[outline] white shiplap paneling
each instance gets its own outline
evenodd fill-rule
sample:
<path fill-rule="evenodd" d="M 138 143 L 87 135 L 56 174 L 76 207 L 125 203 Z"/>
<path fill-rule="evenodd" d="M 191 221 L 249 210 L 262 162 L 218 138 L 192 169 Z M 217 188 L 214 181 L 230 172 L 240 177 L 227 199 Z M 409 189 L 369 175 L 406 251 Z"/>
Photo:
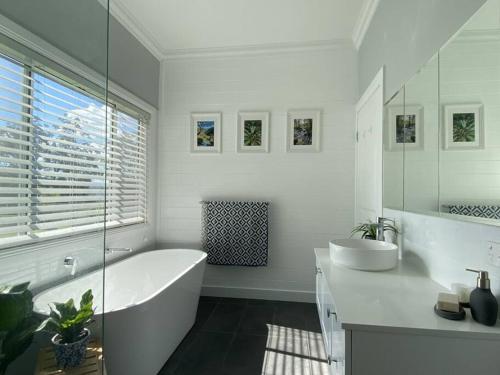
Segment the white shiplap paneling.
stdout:
<path fill-rule="evenodd" d="M 255 290 L 285 291 L 298 292 L 286 295 L 302 299 L 314 290 L 314 247 L 325 247 L 331 238 L 348 236 L 353 224 L 354 180 L 354 105 L 356 98 L 356 54 L 351 46 L 341 45 L 330 49 L 298 51 L 254 56 L 202 57 L 168 60 L 163 63 L 162 101 L 158 151 L 159 173 L 159 211 L 158 242 L 160 247 L 200 247 L 200 199 L 216 198 L 231 199 L 259 199 L 271 201 L 269 265 L 264 268 L 253 268 L 208 266 L 203 286 L 212 293 L 224 293 L 235 296 L 263 295 Z M 286 114 L 288 109 L 322 108 L 322 130 L 321 153 L 285 153 Z M 236 136 L 237 112 L 241 111 L 256 110 L 270 112 L 270 152 L 266 154 L 236 154 Z M 189 153 L 189 134 L 190 112 L 219 111 L 223 113 L 222 128 L 222 155 L 193 155 Z"/>
<path fill-rule="evenodd" d="M 499 166 L 500 152 L 500 64 L 500 39 L 480 41 L 461 41 L 460 39 L 447 45 L 440 53 L 440 101 L 443 106 L 450 104 L 479 103 L 483 104 L 483 113 L 485 137 L 485 148 L 477 150 L 445 150 L 440 153 L 440 204 L 466 203 L 475 204 L 499 204 L 500 182 Z"/>
<path fill-rule="evenodd" d="M 489 251 L 490 242 L 500 243 L 500 229 L 495 226 L 466 222 L 444 217 L 423 215 L 415 213 L 389 209 L 384 209 L 384 216 L 396 219 L 403 231 L 402 235 L 403 257 L 411 257 L 419 263 L 423 272 L 427 273 L 429 277 L 449 289 L 453 283 L 461 283 L 474 287 L 476 283 L 476 275 L 466 271 L 465 268 L 481 269 L 489 272 L 492 292 L 499 298 L 500 294 L 500 268 L 492 265 L 489 259 Z"/>

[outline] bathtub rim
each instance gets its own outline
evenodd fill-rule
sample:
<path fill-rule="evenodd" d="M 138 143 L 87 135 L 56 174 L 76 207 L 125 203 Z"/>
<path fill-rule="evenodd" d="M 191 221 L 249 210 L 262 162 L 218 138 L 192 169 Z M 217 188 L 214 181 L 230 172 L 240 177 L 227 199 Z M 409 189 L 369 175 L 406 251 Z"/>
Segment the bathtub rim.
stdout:
<path fill-rule="evenodd" d="M 201 256 L 196 261 L 173 278 L 168 280 L 164 285 L 153 293 L 142 299 L 136 302 L 110 310 L 106 310 L 106 297 L 103 290 L 103 311 L 95 312 L 95 316 L 105 315 L 105 314 L 117 312 L 135 307 L 144 304 L 153 299 L 182 277 L 201 263 L 207 259 L 207 253 L 201 250 L 195 249 L 171 248 L 169 249 L 158 249 L 139 252 L 136 252 L 132 255 L 118 260 L 106 266 L 105 264 L 103 269 L 94 270 L 79 276 L 82 277 L 90 275 L 94 273 L 103 272 L 103 279 L 104 291 L 106 287 L 106 268 L 109 267 L 109 268 L 121 263 L 128 261 L 137 256 L 143 256 L 149 253 L 158 252 L 179 251 L 197 253 Z M 39 296 L 62 286 L 76 281 L 79 277 L 77 277 L 42 291 L 33 297 L 33 310 L 36 314 L 47 317 L 49 312 L 36 309 L 36 301 Z M 54 302 L 60 302 L 58 301 L 48 303 L 49 307 L 52 307 Z"/>

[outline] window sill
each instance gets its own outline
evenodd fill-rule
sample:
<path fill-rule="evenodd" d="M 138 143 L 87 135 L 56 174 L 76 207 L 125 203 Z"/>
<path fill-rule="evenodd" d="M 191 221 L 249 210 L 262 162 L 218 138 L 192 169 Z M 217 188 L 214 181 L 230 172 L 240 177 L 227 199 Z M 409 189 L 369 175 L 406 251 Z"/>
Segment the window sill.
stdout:
<path fill-rule="evenodd" d="M 28 253 L 59 246 L 72 244 L 79 241 L 92 240 L 102 238 L 103 242 L 102 245 L 104 254 L 104 243 L 105 236 L 112 236 L 120 233 L 133 231 L 146 230 L 151 229 L 151 224 L 146 222 L 146 223 L 129 224 L 103 229 L 91 229 L 65 234 L 63 234 L 42 240 L 38 242 L 34 242 L 30 239 L 23 241 L 11 242 L 4 245 L 0 245 L 0 258 L 7 256 L 13 256 L 20 253 Z"/>

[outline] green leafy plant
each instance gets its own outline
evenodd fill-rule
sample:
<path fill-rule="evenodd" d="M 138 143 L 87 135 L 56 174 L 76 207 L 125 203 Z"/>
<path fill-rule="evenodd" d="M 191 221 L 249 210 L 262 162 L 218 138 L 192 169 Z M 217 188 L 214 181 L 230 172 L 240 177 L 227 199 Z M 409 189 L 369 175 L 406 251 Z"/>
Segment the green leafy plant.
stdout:
<path fill-rule="evenodd" d="M 361 238 L 366 239 L 377 239 L 377 232 L 378 224 L 370 222 L 368 223 L 364 223 L 357 226 L 352 229 L 351 233 L 351 237 L 358 233 L 361 233 Z M 383 228 L 384 226 L 384 231 L 392 232 L 396 235 L 400 232 L 395 225 L 384 223 Z"/>
<path fill-rule="evenodd" d="M 42 322 L 36 331 L 45 331 L 60 335 L 60 344 L 67 344 L 76 342 L 83 337 L 85 333 L 84 329 L 93 322 L 94 315 L 92 290 L 89 289 L 82 295 L 79 309 L 76 308 L 73 299 L 69 299 L 66 303 L 54 303 L 54 309 L 51 305 L 51 312 L 48 318 Z"/>
<path fill-rule="evenodd" d="M 34 332 L 39 322 L 33 315 L 33 304 L 32 300 L 33 296 L 31 292 L 28 288 L 29 282 L 10 286 L 0 286 L 0 374 L 4 374 L 11 363 L 18 357 L 23 354 L 32 342 Z"/>

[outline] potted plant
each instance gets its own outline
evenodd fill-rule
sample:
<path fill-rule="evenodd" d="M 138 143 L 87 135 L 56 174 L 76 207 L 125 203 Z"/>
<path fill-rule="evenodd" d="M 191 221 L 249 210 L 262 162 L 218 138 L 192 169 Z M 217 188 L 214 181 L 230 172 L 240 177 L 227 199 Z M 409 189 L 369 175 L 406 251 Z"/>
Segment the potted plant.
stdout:
<path fill-rule="evenodd" d="M 364 223 L 357 226 L 351 231 L 351 237 L 357 233 L 361 233 L 361 238 L 366 239 L 375 240 L 377 237 L 377 232 L 378 224 L 370 222 L 368 223 Z M 393 232 L 396 236 L 399 232 L 396 226 L 391 224 L 383 223 L 384 231 Z"/>
<path fill-rule="evenodd" d="M 93 322 L 94 311 L 93 306 L 93 298 L 92 291 L 90 289 L 81 296 L 80 309 L 76 309 L 73 299 L 69 299 L 66 303 L 54 303 L 54 309 L 51 305 L 51 312 L 48 318 L 42 322 L 36 331 L 45 331 L 55 333 L 52 339 L 57 364 L 61 368 L 68 368 L 75 367 L 81 364 L 85 358 L 86 351 L 90 335 L 90 331 L 87 327 Z"/>
<path fill-rule="evenodd" d="M 12 286 L 0 286 L 0 375 L 5 374 L 8 367 L 16 358 L 23 354 L 30 345 L 32 341 L 34 331 L 39 321 L 33 315 L 33 309 L 32 294 L 28 287 L 30 282 L 26 282 Z"/>

